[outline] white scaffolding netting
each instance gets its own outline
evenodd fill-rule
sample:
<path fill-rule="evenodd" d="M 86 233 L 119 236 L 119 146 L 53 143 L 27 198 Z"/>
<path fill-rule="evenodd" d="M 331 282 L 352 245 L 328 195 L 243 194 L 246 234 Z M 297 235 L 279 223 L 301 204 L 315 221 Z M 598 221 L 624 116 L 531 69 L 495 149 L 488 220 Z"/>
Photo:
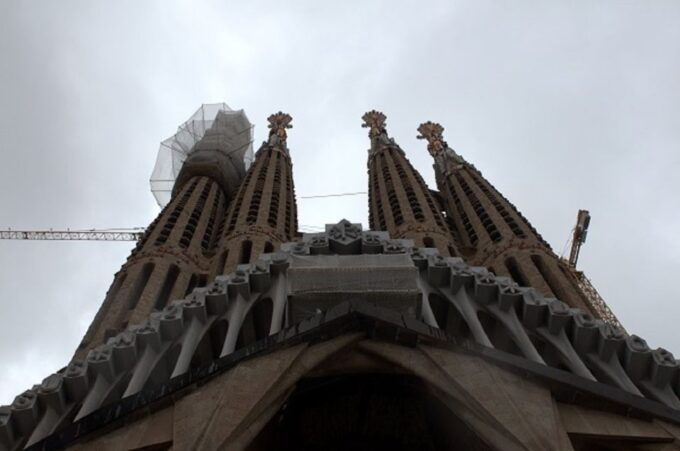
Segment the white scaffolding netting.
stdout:
<path fill-rule="evenodd" d="M 224 103 L 204 104 L 185 122 L 178 127 L 177 133 L 161 142 L 156 161 L 150 180 L 151 190 L 159 206 L 163 207 L 170 201 L 175 180 L 179 174 L 184 162 L 193 151 L 196 145 L 212 127 L 221 135 L 223 142 L 228 143 L 215 150 L 222 152 L 236 162 L 243 161 L 243 169 L 247 170 L 254 158 L 253 145 L 253 126 L 248 119 L 243 110 L 234 111 Z"/>

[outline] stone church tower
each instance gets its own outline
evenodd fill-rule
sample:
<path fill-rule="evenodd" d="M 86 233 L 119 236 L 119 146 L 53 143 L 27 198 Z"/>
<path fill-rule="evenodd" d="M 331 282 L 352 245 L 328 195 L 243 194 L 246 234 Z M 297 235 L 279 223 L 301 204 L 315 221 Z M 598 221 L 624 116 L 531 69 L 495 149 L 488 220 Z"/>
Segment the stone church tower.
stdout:
<path fill-rule="evenodd" d="M 387 134 L 385 127 L 386 116 L 382 112 L 370 111 L 363 116 L 363 127 L 369 128 L 369 135 L 371 142 L 368 159 L 369 197 L 369 225 L 372 230 L 385 230 L 394 238 L 407 238 L 424 247 L 437 248 L 444 255 L 457 256 L 452 237 L 447 229 L 444 219 L 433 197 L 421 176 L 412 166 L 406 157 L 404 152 Z"/>
<path fill-rule="evenodd" d="M 477 169 L 448 146 L 442 135 L 444 128 L 437 123 L 427 122 L 419 126 L 419 138 L 428 140 L 428 150 L 433 157 L 437 186 L 445 200 L 447 212 L 452 219 L 456 236 L 466 261 L 472 264 L 486 267 L 497 275 L 510 276 L 519 286 L 535 288 L 545 296 L 558 298 L 573 307 L 577 307 L 594 314 L 578 287 L 575 279 L 541 236 L 516 207 L 490 184 Z"/>
<path fill-rule="evenodd" d="M 191 149 L 177 176 L 168 202 L 119 272 L 71 363 L 17 396 L 12 405 L 0 407 L 0 450 L 42 449 L 105 450 L 375 450 L 680 450 L 680 366 L 671 353 L 596 317 L 558 259 L 525 218 L 476 169 L 446 145 L 439 124 L 425 123 L 418 128 L 435 160 L 438 193 L 430 190 L 386 130 L 385 115 L 374 110 L 362 116 L 369 133 L 369 231 L 343 218 L 320 233 L 299 234 L 291 161 L 296 152 L 287 145 L 292 117 L 281 112 L 268 117 L 270 131 L 249 168 L 233 157 L 235 137 L 242 124 L 236 116 L 219 115 Z"/>
<path fill-rule="evenodd" d="M 237 264 L 247 264 L 254 260 L 262 253 L 270 253 L 282 243 L 293 240 L 297 232 L 297 213 L 292 172 L 292 165 L 286 142 L 286 129 L 291 127 L 291 115 L 278 113 L 269 117 L 270 137 L 256 154 L 255 160 L 246 175 L 225 218 L 219 251 L 220 255 L 215 270 L 216 275 L 226 274 L 234 270 Z"/>

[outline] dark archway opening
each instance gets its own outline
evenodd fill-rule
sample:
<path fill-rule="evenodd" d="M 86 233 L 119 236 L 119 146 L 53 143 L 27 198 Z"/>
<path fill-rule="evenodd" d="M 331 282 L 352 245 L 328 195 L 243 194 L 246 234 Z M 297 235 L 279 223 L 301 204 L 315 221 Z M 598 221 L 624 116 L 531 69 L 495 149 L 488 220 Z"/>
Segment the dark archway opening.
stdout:
<path fill-rule="evenodd" d="M 138 303 L 141 297 L 154 270 L 155 265 L 152 263 L 147 263 L 143 265 L 143 266 L 140 274 L 136 280 L 130 292 L 129 301 L 129 310 L 133 310 Z"/>
<path fill-rule="evenodd" d="M 179 267 L 175 265 L 171 265 L 167 273 L 163 284 L 160 292 L 155 303 L 154 310 L 159 311 L 164 309 L 169 301 L 172 290 L 175 284 L 180 272 Z"/>
<path fill-rule="evenodd" d="M 489 450 L 493 449 L 443 403 L 438 395 L 434 393 L 419 378 L 409 375 L 383 374 L 362 374 L 310 378 L 299 381 L 295 390 L 280 409 L 247 447 L 249 451 L 270 450 L 330 451 L 351 450 L 356 451 L 388 449 L 392 451 L 411 450 Z"/>
<path fill-rule="evenodd" d="M 239 260 L 239 264 L 245 264 L 250 263 L 252 248 L 252 241 L 248 240 L 246 240 L 242 242 L 241 246 L 241 250 Z"/>

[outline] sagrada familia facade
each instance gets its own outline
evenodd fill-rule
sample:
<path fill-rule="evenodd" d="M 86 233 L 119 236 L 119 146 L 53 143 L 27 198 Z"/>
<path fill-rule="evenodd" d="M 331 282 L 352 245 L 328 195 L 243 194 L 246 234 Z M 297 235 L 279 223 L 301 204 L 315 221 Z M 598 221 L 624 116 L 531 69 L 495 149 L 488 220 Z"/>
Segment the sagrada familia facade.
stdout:
<path fill-rule="evenodd" d="M 517 208 L 444 140 L 442 125 L 426 121 L 417 129 L 434 161 L 437 190 L 431 190 L 408 160 L 405 151 L 387 134 L 385 114 L 372 110 L 362 117 L 368 132 L 369 228 L 341 219 L 320 233 L 299 233 L 292 164 L 295 153 L 286 144 L 292 118 L 283 112 L 268 117 L 270 133 L 248 169 L 232 155 L 228 116 L 220 113 L 184 161 L 167 203 L 119 271 L 71 362 L 0 409 L 0 449 L 189 450 L 241 449 L 254 450 L 680 450 L 680 370 L 671 352 L 649 348 L 646 342 L 601 315 L 581 292 L 573 275 Z"/>

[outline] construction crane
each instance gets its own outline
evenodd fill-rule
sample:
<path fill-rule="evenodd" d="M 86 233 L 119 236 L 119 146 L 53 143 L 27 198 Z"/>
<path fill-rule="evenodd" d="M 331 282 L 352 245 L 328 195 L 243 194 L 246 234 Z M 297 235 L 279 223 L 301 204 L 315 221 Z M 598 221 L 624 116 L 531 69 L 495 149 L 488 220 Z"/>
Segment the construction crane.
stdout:
<path fill-rule="evenodd" d="M 578 271 L 576 267 L 581 247 L 585 243 L 590 222 L 591 217 L 587 210 L 578 210 L 576 226 L 574 227 L 570 254 L 566 263 L 568 268 L 577 281 L 577 284 L 590 305 L 598 316 L 607 323 L 623 328 L 619 321 L 583 271 Z"/>
<path fill-rule="evenodd" d="M 572 268 L 576 268 L 577 261 L 579 256 L 581 246 L 585 243 L 588 229 L 591 217 L 587 210 L 579 210 L 578 212 L 576 225 L 573 231 L 572 246 L 568 262 Z"/>
<path fill-rule="evenodd" d="M 137 228 L 96 229 L 70 230 L 72 229 L 60 230 L 49 229 L 47 230 L 14 230 L 12 229 L 0 230 L 0 239 L 13 240 L 33 240 L 92 241 L 139 241 L 146 229 L 139 227 Z M 351 192 L 304 196 L 299 196 L 298 199 L 315 199 L 320 198 L 364 195 L 368 193 L 363 191 L 361 192 Z M 302 226 L 302 231 L 313 232 L 323 230 L 323 226 Z"/>
<path fill-rule="evenodd" d="M 610 324 L 622 327 L 619 321 L 584 273 L 577 270 L 577 263 L 581 248 L 586 239 L 591 217 L 587 210 L 579 210 L 576 225 L 573 231 L 571 248 L 569 259 L 563 262 L 567 269 L 574 277 L 580 289 L 590 305 L 598 316 Z M 95 241 L 138 241 L 144 234 L 145 228 L 123 228 L 119 229 L 51 230 L 0 230 L 0 239 L 15 240 L 65 240 L 70 241 L 74 240 Z M 366 194 L 363 192 L 343 193 L 338 195 L 347 195 Z M 327 197 L 331 195 L 323 196 L 308 196 L 308 198 Z"/>
<path fill-rule="evenodd" d="M 144 232 L 145 228 L 123 228 L 121 229 L 114 229 L 60 230 L 14 230 L 10 229 L 4 230 L 0 230 L 0 239 L 15 240 L 63 240 L 108 241 L 138 241 L 142 236 Z"/>

